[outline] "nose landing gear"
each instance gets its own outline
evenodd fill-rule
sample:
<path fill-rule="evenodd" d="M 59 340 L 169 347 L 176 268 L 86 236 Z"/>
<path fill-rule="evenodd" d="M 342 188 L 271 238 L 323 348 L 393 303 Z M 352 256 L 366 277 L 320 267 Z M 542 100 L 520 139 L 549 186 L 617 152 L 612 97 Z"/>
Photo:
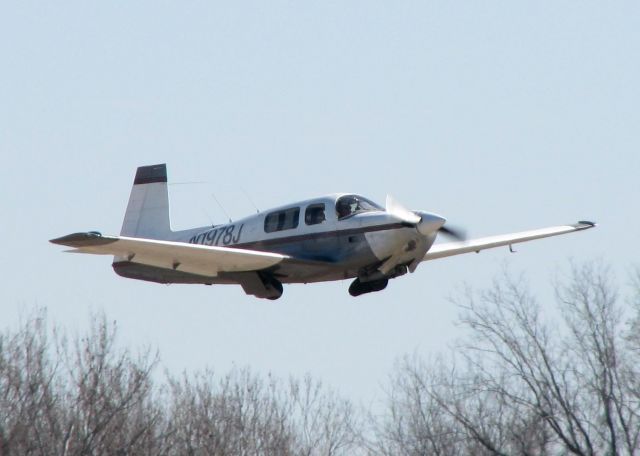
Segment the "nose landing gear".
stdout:
<path fill-rule="evenodd" d="M 361 282 L 359 278 L 356 278 L 352 283 L 349 288 L 350 295 L 355 297 L 364 294 L 384 290 L 388 283 L 388 279 L 386 278 L 364 282 Z"/>

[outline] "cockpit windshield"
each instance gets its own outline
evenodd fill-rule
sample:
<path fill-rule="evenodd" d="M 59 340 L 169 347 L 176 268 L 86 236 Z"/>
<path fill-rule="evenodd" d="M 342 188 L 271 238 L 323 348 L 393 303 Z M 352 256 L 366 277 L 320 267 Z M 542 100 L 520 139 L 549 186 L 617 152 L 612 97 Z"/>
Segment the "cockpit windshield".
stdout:
<path fill-rule="evenodd" d="M 339 198 L 336 203 L 336 211 L 339 220 L 357 213 L 376 211 L 383 211 L 384 209 L 375 203 L 361 196 L 355 195 L 346 195 Z"/>

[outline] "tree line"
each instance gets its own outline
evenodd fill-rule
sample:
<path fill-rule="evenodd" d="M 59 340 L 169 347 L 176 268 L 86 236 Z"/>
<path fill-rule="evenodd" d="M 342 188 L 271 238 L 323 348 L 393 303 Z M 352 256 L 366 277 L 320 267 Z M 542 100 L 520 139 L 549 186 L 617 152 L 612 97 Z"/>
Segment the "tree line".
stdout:
<path fill-rule="evenodd" d="M 463 290 L 455 300 L 465 334 L 455 346 L 432 360 L 405 356 L 391 373 L 384 405 L 372 413 L 310 377 L 281 379 L 239 367 L 221 375 L 209 370 L 192 374 L 157 376 L 158 355 L 149 349 L 134 353 L 116 345 L 117 327 L 103 315 L 93 316 L 91 328 L 84 337 L 70 338 L 62 330 L 49 330 L 44 310 L 24 320 L 17 329 L 0 333 L 0 455 L 327 455 L 631 455 L 640 453 L 640 273 L 636 272 L 623 294 L 604 265 L 593 263 L 575 266 L 569 276 L 557 283 L 554 303 L 538 301 L 523 278 L 506 275 L 483 291 Z"/>

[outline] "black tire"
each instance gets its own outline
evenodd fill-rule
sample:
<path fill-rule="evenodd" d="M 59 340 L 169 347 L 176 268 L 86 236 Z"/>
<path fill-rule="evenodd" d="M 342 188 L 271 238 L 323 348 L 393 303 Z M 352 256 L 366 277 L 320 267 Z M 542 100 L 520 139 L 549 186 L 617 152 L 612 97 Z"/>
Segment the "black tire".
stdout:
<path fill-rule="evenodd" d="M 351 284 L 348 291 L 351 296 L 355 297 L 359 296 L 365 292 L 363 288 L 362 284 L 359 279 L 355 279 Z"/>
<path fill-rule="evenodd" d="M 388 283 L 388 279 L 381 279 L 383 280 L 378 280 L 371 282 L 370 283 L 370 292 L 375 292 L 384 290 L 387 287 Z"/>
<path fill-rule="evenodd" d="M 352 283 L 349 288 L 349 294 L 354 297 L 360 296 L 360 295 L 373 292 L 382 291 L 387 287 L 388 283 L 388 278 L 378 280 L 366 282 L 362 282 L 358 279 L 355 279 Z"/>
<path fill-rule="evenodd" d="M 272 300 L 276 300 L 280 298 L 282 296 L 283 292 L 283 286 L 281 282 L 275 279 L 271 279 L 268 284 L 268 288 L 272 288 L 273 290 L 277 292 L 277 295 L 272 296 L 267 298 L 267 299 Z"/>

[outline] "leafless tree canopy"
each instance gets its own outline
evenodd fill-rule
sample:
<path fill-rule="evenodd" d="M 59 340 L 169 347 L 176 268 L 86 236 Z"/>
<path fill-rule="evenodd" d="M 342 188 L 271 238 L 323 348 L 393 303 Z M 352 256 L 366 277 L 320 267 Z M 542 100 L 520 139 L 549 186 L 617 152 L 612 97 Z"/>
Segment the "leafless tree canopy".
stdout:
<path fill-rule="evenodd" d="M 193 376 L 169 377 L 166 383 L 154 386 L 152 374 L 158 358 L 147 351 L 136 356 L 115 347 L 116 328 L 103 317 L 95 317 L 91 333 L 70 343 L 59 332 L 53 342 L 48 339 L 44 312 L 37 316 L 29 319 L 15 332 L 8 331 L 0 335 L 0 454 L 67 455 L 333 455 L 353 454 L 357 443 L 357 421 L 352 405 L 309 377 L 284 381 L 269 377 L 264 379 L 247 369 L 236 369 L 221 378 L 209 371 Z"/>
<path fill-rule="evenodd" d="M 638 282 L 634 283 L 636 294 L 621 300 L 607 270 L 602 265 L 587 265 L 574 268 L 570 277 L 556 288 L 556 306 L 541 306 L 520 279 L 506 277 L 496 282 L 492 288 L 482 293 L 468 292 L 456 302 L 462 310 L 461 322 L 470 335 L 447 359 L 429 363 L 407 358 L 400 365 L 392 380 L 393 392 L 389 400 L 389 411 L 378 427 L 376 449 L 379 453 L 417 455 L 434 454 L 557 455 L 597 455 L 640 454 L 640 358 Z"/>
<path fill-rule="evenodd" d="M 157 355 L 148 350 L 133 354 L 116 346 L 116 327 L 103 316 L 93 317 L 93 327 L 86 336 L 69 340 L 62 331 L 48 329 L 44 311 L 25 321 L 17 330 L 0 333 L 0 455 L 290 455 L 302 456 L 331 455 L 640 455 L 640 270 L 633 274 L 629 294 L 621 297 L 605 266 L 591 264 L 574 268 L 571 274 L 557 286 L 555 303 L 538 303 L 521 278 L 502 277 L 484 292 L 466 291 L 456 301 L 461 311 L 460 323 L 467 335 L 454 350 L 429 361 L 414 357 L 404 358 L 392 372 L 386 409 L 377 415 L 367 414 L 311 377 L 284 380 L 257 374 L 245 367 L 220 375 L 209 370 L 192 375 L 172 376 L 159 381 Z"/>

